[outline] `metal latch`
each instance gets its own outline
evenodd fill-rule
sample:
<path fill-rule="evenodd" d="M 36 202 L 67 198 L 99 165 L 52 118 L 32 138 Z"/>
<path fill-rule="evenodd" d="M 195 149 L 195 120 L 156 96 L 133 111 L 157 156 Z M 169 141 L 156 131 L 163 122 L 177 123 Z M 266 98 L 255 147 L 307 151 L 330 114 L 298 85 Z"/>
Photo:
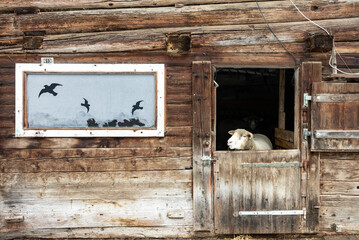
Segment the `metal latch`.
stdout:
<path fill-rule="evenodd" d="M 213 162 L 217 160 L 215 159 L 210 156 L 202 156 L 202 161 L 206 161 Z"/>
<path fill-rule="evenodd" d="M 306 142 L 309 136 L 310 138 L 312 136 L 312 132 L 307 129 L 308 128 L 303 128 L 303 138 Z"/>
<path fill-rule="evenodd" d="M 312 95 L 311 97 L 308 93 L 304 93 L 303 100 L 303 107 L 308 107 L 309 105 L 309 103 L 308 102 L 312 100 Z"/>

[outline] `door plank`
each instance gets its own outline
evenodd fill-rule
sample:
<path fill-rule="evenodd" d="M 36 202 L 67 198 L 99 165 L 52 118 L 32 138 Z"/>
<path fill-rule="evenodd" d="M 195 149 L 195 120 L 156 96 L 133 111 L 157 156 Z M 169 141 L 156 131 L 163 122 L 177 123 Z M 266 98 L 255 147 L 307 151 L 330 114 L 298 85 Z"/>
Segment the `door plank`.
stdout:
<path fill-rule="evenodd" d="M 213 229 L 212 188 L 212 166 L 210 161 L 203 161 L 203 159 L 211 159 L 211 107 L 212 99 L 211 94 L 213 84 L 211 80 L 212 77 L 211 62 L 195 61 L 192 65 L 192 76 L 193 128 L 193 136 L 192 140 L 193 148 L 193 200 L 194 222 L 194 231 L 209 231 Z"/>

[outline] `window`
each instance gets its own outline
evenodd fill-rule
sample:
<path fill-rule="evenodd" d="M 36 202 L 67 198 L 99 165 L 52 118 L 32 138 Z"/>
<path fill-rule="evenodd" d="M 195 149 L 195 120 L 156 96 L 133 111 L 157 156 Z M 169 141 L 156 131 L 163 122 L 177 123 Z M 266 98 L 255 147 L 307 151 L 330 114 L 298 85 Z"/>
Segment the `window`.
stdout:
<path fill-rule="evenodd" d="M 105 137 L 130 136 L 137 137 L 146 136 L 155 137 L 164 136 L 165 120 L 165 69 L 163 64 L 35 64 L 16 64 L 16 137 Z"/>
<path fill-rule="evenodd" d="M 252 132 L 266 135 L 271 141 L 274 149 L 292 149 L 296 148 L 294 135 L 295 125 L 295 93 L 296 71 L 292 69 L 258 68 L 216 68 L 215 80 L 219 87 L 217 88 L 216 127 L 216 150 L 228 150 L 227 140 L 230 136 L 227 131 L 240 128 Z"/>

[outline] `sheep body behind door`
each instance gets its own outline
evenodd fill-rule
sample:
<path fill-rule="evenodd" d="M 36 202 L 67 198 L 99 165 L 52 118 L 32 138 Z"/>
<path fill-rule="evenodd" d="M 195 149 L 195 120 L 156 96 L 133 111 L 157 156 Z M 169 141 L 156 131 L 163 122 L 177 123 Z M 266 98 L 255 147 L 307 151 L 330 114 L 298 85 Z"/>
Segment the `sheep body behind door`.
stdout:
<path fill-rule="evenodd" d="M 227 142 L 228 147 L 232 150 L 269 150 L 273 149 L 272 144 L 268 137 L 262 134 L 253 134 L 250 132 L 243 129 L 235 129 L 237 130 L 232 130 L 228 132 L 228 133 L 233 136 L 229 138 Z"/>

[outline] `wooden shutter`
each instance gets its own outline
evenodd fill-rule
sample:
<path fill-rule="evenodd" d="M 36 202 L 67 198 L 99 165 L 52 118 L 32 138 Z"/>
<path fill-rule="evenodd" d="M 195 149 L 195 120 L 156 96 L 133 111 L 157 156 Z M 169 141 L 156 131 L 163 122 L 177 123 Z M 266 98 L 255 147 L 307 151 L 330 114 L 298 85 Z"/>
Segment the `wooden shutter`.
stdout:
<path fill-rule="evenodd" d="M 343 83 L 321 82 L 317 82 L 312 84 L 311 127 L 312 138 L 311 147 L 311 151 L 324 151 L 347 152 L 359 151 L 359 83 Z"/>
<path fill-rule="evenodd" d="M 212 133 L 211 125 L 212 117 L 211 112 L 212 98 L 211 94 L 213 89 L 212 72 L 211 62 L 196 61 L 192 63 L 192 67 L 193 119 L 193 192 L 194 229 L 196 231 L 209 231 L 213 229 L 213 215 L 212 202 L 213 195 L 212 172 L 212 157 L 211 148 L 212 141 L 211 137 Z"/>

